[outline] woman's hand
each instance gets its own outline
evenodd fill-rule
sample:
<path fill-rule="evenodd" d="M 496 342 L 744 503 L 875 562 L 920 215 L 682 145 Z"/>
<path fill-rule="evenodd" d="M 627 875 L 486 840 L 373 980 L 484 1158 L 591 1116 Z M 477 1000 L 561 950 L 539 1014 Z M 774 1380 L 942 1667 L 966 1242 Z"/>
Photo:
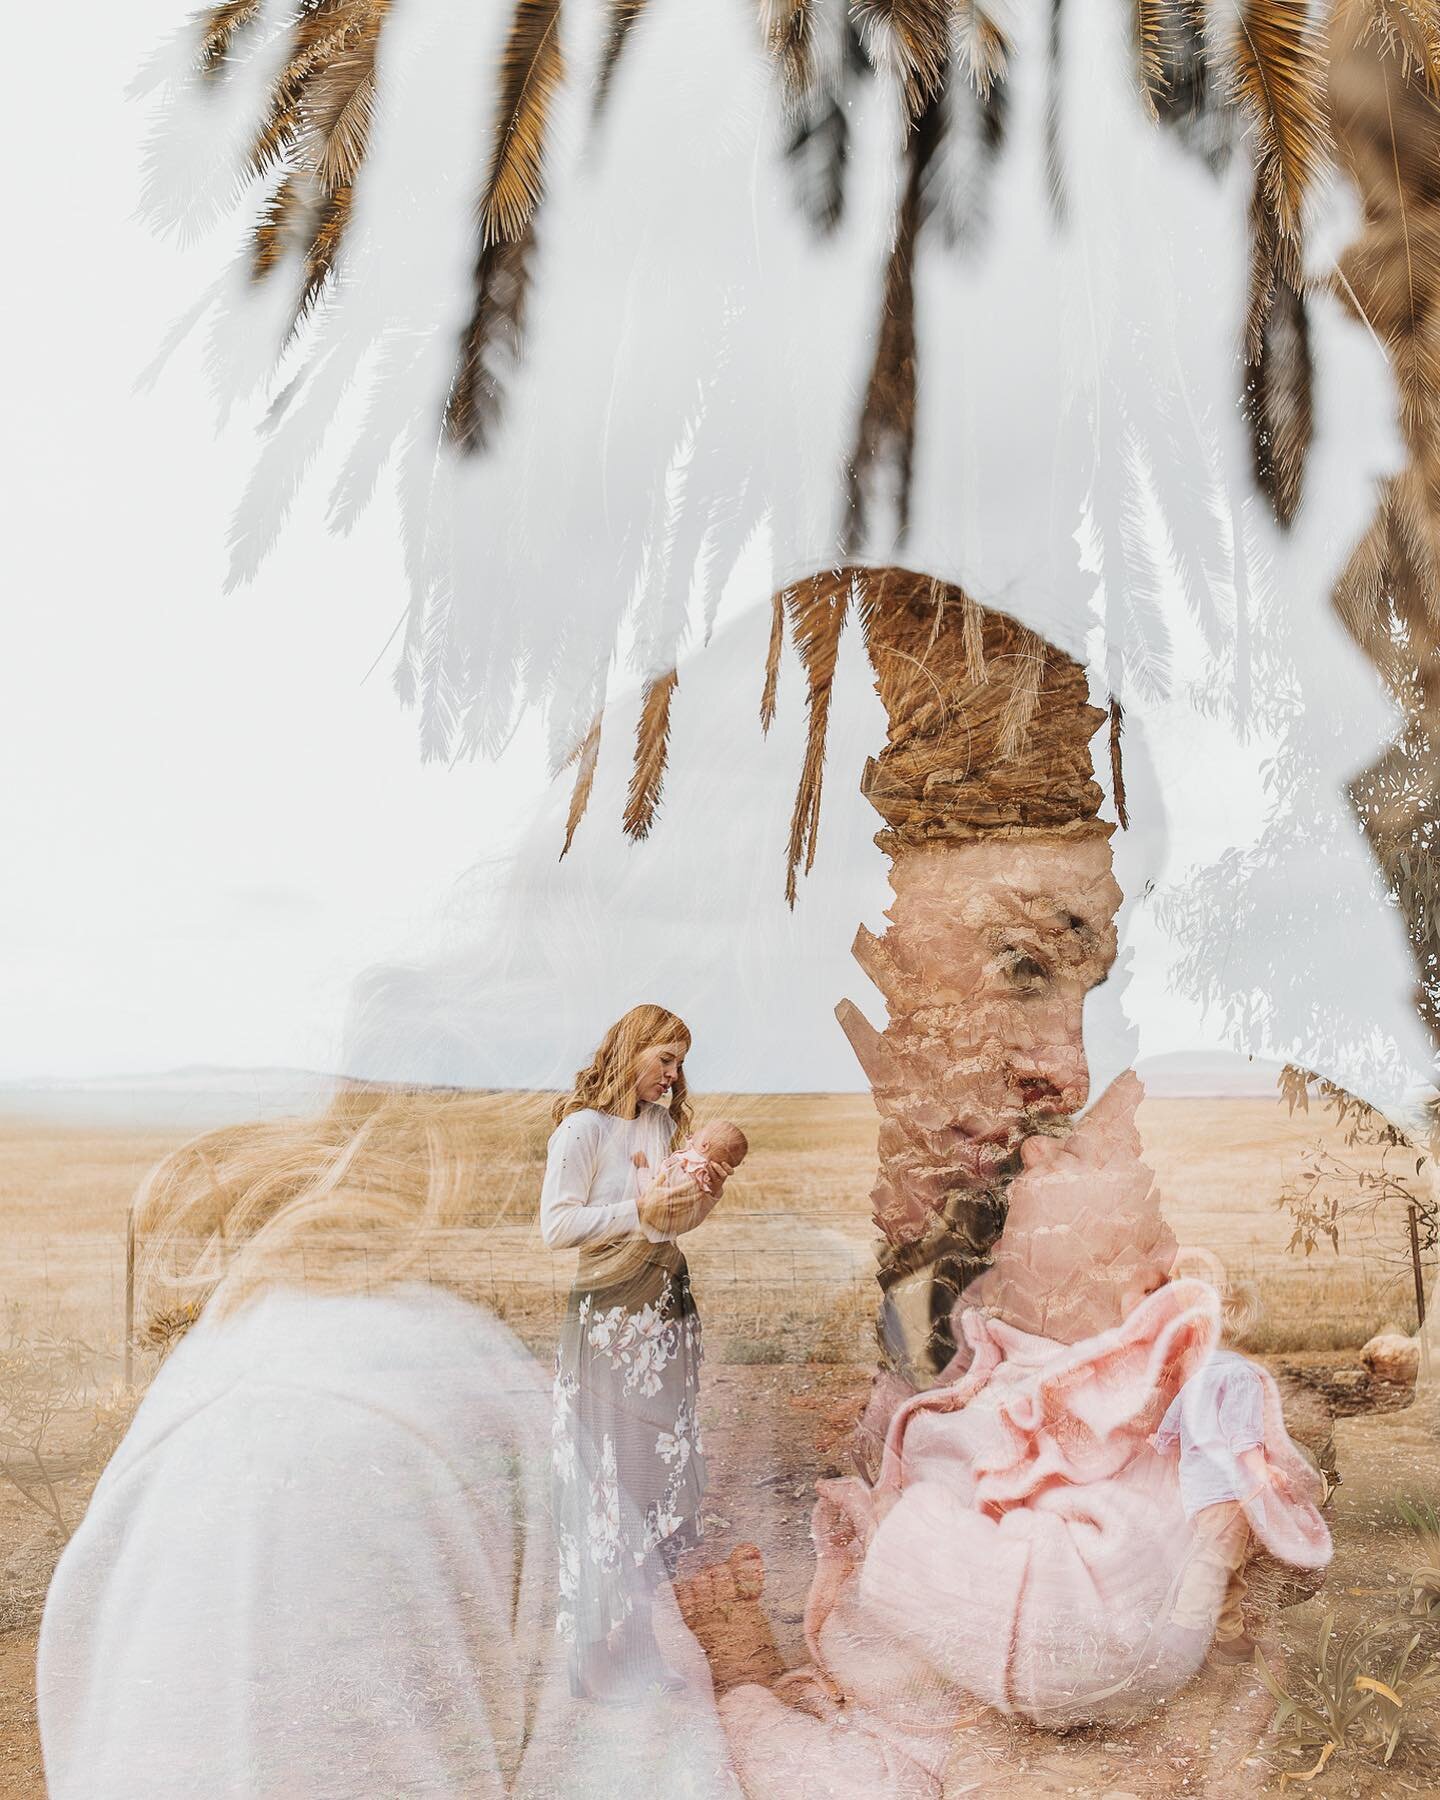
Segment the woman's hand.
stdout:
<path fill-rule="evenodd" d="M 706 1194 L 691 1177 L 682 1175 L 659 1179 L 637 1200 L 637 1211 L 642 1226 L 667 1238 L 677 1237 L 698 1227 L 718 1202 L 721 1193 Z"/>

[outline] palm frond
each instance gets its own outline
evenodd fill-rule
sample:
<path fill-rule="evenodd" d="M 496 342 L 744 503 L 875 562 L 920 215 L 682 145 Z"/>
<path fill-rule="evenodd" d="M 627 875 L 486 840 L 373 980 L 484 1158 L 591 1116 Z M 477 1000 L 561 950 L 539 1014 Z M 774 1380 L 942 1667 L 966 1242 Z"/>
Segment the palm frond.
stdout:
<path fill-rule="evenodd" d="M 650 682 L 646 688 L 636 739 L 635 759 L 628 791 L 623 823 L 627 835 L 636 840 L 645 838 L 653 826 L 659 805 L 668 755 L 671 703 L 678 681 L 677 671 L 671 670 Z"/>
<path fill-rule="evenodd" d="M 760 711 L 762 733 L 767 735 L 776 715 L 779 669 L 784 645 L 785 608 L 783 594 L 777 593 L 772 598 L 772 617 Z"/>
<path fill-rule="evenodd" d="M 380 38 L 390 0 L 373 0 L 351 38 L 323 70 L 318 71 L 312 85 L 314 115 L 312 156 L 307 158 L 322 189 L 328 192 L 354 185 L 366 153 L 373 122 L 376 87 L 376 61 Z"/>
<path fill-rule="evenodd" d="M 852 597 L 855 572 L 849 568 L 820 573 L 784 595 L 793 637 L 807 681 L 808 732 L 804 762 L 793 809 L 787 854 L 786 899 L 792 907 L 797 897 L 797 877 L 802 861 L 807 872 L 812 868 L 817 844 L 830 704 L 840 640 Z"/>
<path fill-rule="evenodd" d="M 788 93 L 791 127 L 785 154 L 795 175 L 800 207 L 815 230 L 825 236 L 837 229 L 844 215 L 850 144 L 850 116 L 856 93 L 871 69 L 843 0 L 811 0 L 810 29 L 810 77 L 805 89 Z"/>
<path fill-rule="evenodd" d="M 975 0 L 957 0 L 954 10 L 951 36 L 950 59 L 954 67 L 963 71 L 977 94 L 983 99 L 989 96 L 992 89 L 1008 72 L 1009 44 L 1004 32 Z"/>
<path fill-rule="evenodd" d="M 481 228 L 474 277 L 474 298 L 446 408 L 446 432 L 461 449 L 472 453 L 484 447 L 501 414 L 503 364 L 514 365 L 520 355 L 534 235 L 534 215 L 542 194 L 544 145 L 551 104 L 564 72 L 560 41 L 560 0 L 518 0 L 502 63 L 501 96 L 493 155 L 479 209 Z"/>
<path fill-rule="evenodd" d="M 352 211 L 355 184 L 366 154 L 374 115 L 377 53 L 391 0 L 319 0 L 297 18 L 288 61 L 272 88 L 267 111 L 250 153 L 250 167 L 259 174 L 279 165 L 285 170 L 251 237 L 251 275 L 260 281 L 278 265 L 292 241 L 301 246 L 303 277 L 296 318 L 304 317 L 323 290 L 335 266 Z"/>
<path fill-rule="evenodd" d="M 518 362 L 523 333 L 533 236 L 528 234 L 518 241 L 485 245 L 477 262 L 474 306 L 462 342 L 461 354 L 447 409 L 446 422 L 450 438 L 462 449 L 476 451 L 484 448 L 501 417 L 504 374 Z"/>
<path fill-rule="evenodd" d="M 1008 105 L 1008 86 L 1003 74 L 997 71 L 982 94 L 973 81 L 953 78 L 946 82 L 943 98 L 945 117 L 940 143 L 927 171 L 923 209 L 927 228 L 932 222 L 950 249 L 972 249 L 987 230 L 990 217 L 989 201 L 995 169 L 1004 145 Z"/>
<path fill-rule="evenodd" d="M 1383 54 L 1396 60 L 1404 77 L 1419 75 L 1432 93 L 1440 93 L 1440 4 L 1435 0 L 1366 0 L 1361 42 L 1374 39 Z"/>
<path fill-rule="evenodd" d="M 1063 226 L 1068 216 L 1068 203 L 1061 135 L 1062 81 L 1062 0 L 1050 0 L 1046 50 L 1045 96 L 1042 126 L 1044 175 L 1052 219 L 1057 226 Z"/>
<path fill-rule="evenodd" d="M 1285 255 L 1258 188 L 1252 211 L 1252 264 L 1249 314 L 1247 321 L 1242 404 L 1250 434 L 1255 479 L 1281 525 L 1290 525 L 1300 504 L 1306 458 L 1313 435 L 1313 371 L 1305 297 L 1290 272 L 1291 259 Z"/>
<path fill-rule="evenodd" d="M 951 0 L 854 0 L 852 10 L 867 52 L 876 67 L 888 70 L 897 80 L 910 115 L 915 118 L 942 92 L 950 49 L 951 23 Z"/>
<path fill-rule="evenodd" d="M 335 267 L 353 206 L 353 189 L 346 184 L 322 195 L 314 208 L 313 221 L 304 255 L 303 286 L 296 314 L 297 321 L 308 314 L 324 289 Z"/>
<path fill-rule="evenodd" d="M 1297 247 L 1301 236 L 1304 202 L 1326 164 L 1331 144 L 1326 87 L 1326 58 L 1322 39 L 1300 0 L 1239 0 L 1235 29 L 1223 50 L 1230 95 L 1250 123 L 1258 195 L 1266 212 L 1275 222 L 1281 247 Z M 1291 269 L 1298 280 L 1298 256 Z"/>
<path fill-rule="evenodd" d="M 618 66 L 629 43 L 631 33 L 648 5 L 648 0 L 610 0 L 608 24 L 599 62 L 593 104 L 594 113 L 597 118 L 603 111 L 609 98 Z"/>
<path fill-rule="evenodd" d="M 288 58 L 271 87 L 266 110 L 250 150 L 249 167 L 260 176 L 290 157 L 304 127 L 306 92 L 319 73 L 341 52 L 359 26 L 357 0 L 317 0 L 296 16 Z"/>
<path fill-rule="evenodd" d="M 482 243 L 515 242 L 524 237 L 543 190 L 543 164 L 546 134 L 551 106 L 564 72 L 560 36 L 560 0 L 517 0 L 511 31 L 502 59 L 500 114 L 494 155 L 481 208 Z"/>
<path fill-rule="evenodd" d="M 1217 174 L 1229 158 L 1234 134 L 1234 113 L 1218 101 L 1223 93 L 1223 83 L 1217 84 L 1210 66 L 1203 0 L 1159 0 L 1164 19 L 1159 39 L 1157 80 L 1148 90 L 1150 102 L 1160 123 L 1173 132 L 1183 145 L 1207 164 Z"/>
<path fill-rule="evenodd" d="M 560 855 L 561 861 L 571 848 L 576 832 L 587 810 L 594 782 L 600 746 L 603 717 L 603 709 L 595 717 L 588 731 L 574 753 L 576 772 L 567 815 L 565 835 Z"/>
<path fill-rule="evenodd" d="M 259 282 L 280 264 L 290 246 L 301 202 L 301 191 L 297 176 L 292 172 L 287 172 L 266 203 L 252 233 L 250 256 L 250 279 Z"/>
<path fill-rule="evenodd" d="M 913 465 L 917 387 L 915 309 L 915 262 L 931 166 L 944 129 L 944 103 L 938 98 L 928 103 L 909 131 L 906 148 L 907 177 L 886 277 L 882 312 L 870 374 L 859 418 L 855 444 L 847 468 L 845 552 L 853 555 L 863 547 L 870 522 L 872 490 L 879 476 L 889 475 L 895 511 L 895 541 L 901 544 L 908 528 Z"/>
<path fill-rule="evenodd" d="M 759 0 L 761 25 L 767 50 L 780 70 L 786 94 L 794 101 L 803 101 L 811 86 L 814 74 L 814 0 Z"/>
<path fill-rule="evenodd" d="M 1137 73 L 1141 96 L 1152 117 L 1159 117 L 1157 97 L 1164 92 L 1166 78 L 1164 37 L 1168 20 L 1166 0 L 1132 0 L 1134 37 L 1137 54 Z"/>
<path fill-rule="evenodd" d="M 1118 821 L 1122 829 L 1128 829 L 1128 809 L 1123 770 L 1122 743 L 1124 712 L 1121 702 L 1113 696 L 1109 703 L 1109 753 L 1111 769 L 1113 797 Z"/>
<path fill-rule="evenodd" d="M 984 639 L 984 610 L 966 593 L 962 602 L 962 648 L 967 678 L 973 685 L 983 683 L 987 677 L 987 669 Z"/>
<path fill-rule="evenodd" d="M 227 62 L 234 42 L 262 11 L 265 0 L 226 0 L 202 15 L 200 54 L 200 69 L 206 77 L 218 77 Z"/>
<path fill-rule="evenodd" d="M 1027 634 L 1015 654 L 1013 670 L 1000 717 L 999 734 L 999 756 L 1004 761 L 1011 761 L 1020 755 L 1025 745 L 1038 703 L 1045 667 L 1046 654 L 1044 642 L 1037 634 Z"/>

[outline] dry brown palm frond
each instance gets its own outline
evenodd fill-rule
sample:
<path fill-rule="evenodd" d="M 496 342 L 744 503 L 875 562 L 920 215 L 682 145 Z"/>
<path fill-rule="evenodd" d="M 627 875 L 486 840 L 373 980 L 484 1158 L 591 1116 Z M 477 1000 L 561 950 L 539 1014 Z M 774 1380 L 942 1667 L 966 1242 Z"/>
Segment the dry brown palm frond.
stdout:
<path fill-rule="evenodd" d="M 258 282 L 279 265 L 289 247 L 301 202 L 301 192 L 298 178 L 292 171 L 286 174 L 265 205 L 251 238 L 250 278 Z"/>
<path fill-rule="evenodd" d="M 576 774 L 568 810 L 564 840 L 560 854 L 561 861 L 570 849 L 576 832 L 587 810 L 594 782 L 600 748 L 603 714 L 603 709 L 595 717 L 584 738 L 577 747 L 571 759 L 576 765 Z"/>
<path fill-rule="evenodd" d="M 1440 528 L 1437 524 L 1440 506 L 1422 471 L 1411 465 L 1388 483 L 1385 504 L 1390 580 L 1386 599 L 1392 601 L 1413 644 L 1419 626 L 1428 627 L 1431 634 L 1440 622 Z"/>
<path fill-rule="evenodd" d="M 1389 536 L 1390 532 L 1391 488 L 1388 483 L 1386 494 L 1368 530 L 1351 555 L 1334 589 L 1333 600 L 1337 613 L 1356 644 L 1388 677 L 1396 648 L 1387 624 L 1387 594 L 1391 584 Z"/>
<path fill-rule="evenodd" d="M 301 144 L 319 185 L 328 193 L 342 186 L 353 186 L 366 153 L 373 120 L 376 89 L 376 61 L 382 29 L 391 0 L 371 0 L 345 43 L 323 69 L 317 70 L 306 99 L 313 115 Z"/>
<path fill-rule="evenodd" d="M 304 256 L 303 286 L 295 317 L 297 321 L 304 318 L 313 307 L 324 289 L 334 269 L 353 205 L 353 188 L 341 186 L 321 196 L 316 204 Z"/>
<path fill-rule="evenodd" d="M 628 791 L 623 823 L 627 835 L 636 840 L 644 839 L 653 827 L 661 796 L 668 753 L 672 697 L 678 684 L 678 671 L 672 670 L 650 681 L 645 691 L 641 715 L 637 728 L 634 765 Z"/>
<path fill-rule="evenodd" d="M 202 74 L 215 77 L 223 69 L 235 40 L 247 26 L 255 20 L 262 10 L 264 0 L 226 0 L 202 16 L 200 63 Z"/>
<path fill-rule="evenodd" d="M 910 129 L 907 144 L 907 177 L 886 277 L 883 306 L 872 364 L 847 473 L 846 552 L 853 555 L 863 547 L 869 523 L 870 488 L 879 472 L 891 473 L 896 517 L 895 542 L 903 542 L 908 527 L 913 465 L 917 389 L 914 273 L 928 171 L 944 130 L 943 104 L 937 99 L 928 104 Z"/>
<path fill-rule="evenodd" d="M 303 129 L 307 89 L 333 58 L 339 55 L 361 26 L 364 7 L 355 0 L 322 0 L 301 13 L 295 21 L 288 59 L 271 86 L 266 111 L 249 153 L 249 168 L 259 176 L 291 157 Z"/>
<path fill-rule="evenodd" d="M 1384 344 L 1394 372 L 1406 431 L 1415 442 L 1432 439 L 1440 413 L 1440 221 L 1433 208 L 1411 208 L 1391 178 L 1385 206 L 1371 203 L 1365 234 L 1340 257 L 1334 284 L 1338 297 L 1364 319 Z M 1384 155 L 1378 144 L 1373 153 Z M 1409 122 L 1399 118 L 1397 128 Z"/>
<path fill-rule="evenodd" d="M 1323 42 L 1302 0 L 1232 0 L 1236 21 L 1224 54 L 1231 97 L 1250 121 L 1258 193 L 1288 253 L 1299 245 L 1305 200 L 1327 163 L 1331 142 L 1326 87 L 1326 60 Z M 1289 258 L 1292 276 L 1299 280 L 1298 255 Z"/>
<path fill-rule="evenodd" d="M 1065 226 L 1069 212 L 1066 177 L 1061 137 L 1062 0 L 1050 0 L 1045 63 L 1045 96 L 1042 122 L 1043 166 L 1051 216 L 1056 226 Z"/>
<path fill-rule="evenodd" d="M 501 387 L 496 354 L 513 362 L 519 357 L 534 235 L 534 215 L 542 194 L 544 143 L 551 103 L 564 72 L 560 40 L 560 0 L 518 0 L 504 56 L 494 152 L 480 206 L 481 240 L 475 268 L 472 313 L 463 333 L 457 369 L 446 410 L 446 427 L 453 441 L 469 452 L 481 449 L 499 416 Z"/>
<path fill-rule="evenodd" d="M 1363 0 L 1365 17 L 1359 41 L 1374 40 L 1384 54 L 1398 61 L 1403 76 L 1420 75 L 1431 92 L 1440 92 L 1440 0 Z"/>
<path fill-rule="evenodd" d="M 915 118 L 943 89 L 949 55 L 951 31 L 951 0 L 853 0 L 852 10 L 868 54 L 875 66 L 887 68 L 899 82 L 909 113 Z"/>
<path fill-rule="evenodd" d="M 1122 749 L 1122 740 L 1124 717 L 1123 705 L 1118 698 L 1112 697 L 1109 703 L 1109 750 L 1113 796 L 1118 821 L 1122 829 L 1128 829 L 1128 809 L 1123 770 Z"/>
<path fill-rule="evenodd" d="M 303 253 L 303 286 L 295 317 L 303 318 L 315 304 L 333 272 L 353 210 L 354 186 L 368 149 L 376 91 L 376 58 L 390 0 L 358 0 L 347 8 L 348 20 L 342 37 L 326 60 L 314 62 L 295 103 L 297 123 L 293 155 L 313 197 L 309 230 Z M 262 273 L 259 241 L 253 268 Z"/>
<path fill-rule="evenodd" d="M 545 141 L 551 105 L 564 73 L 560 36 L 561 0 L 517 0 L 511 31 L 502 59 L 502 94 L 494 155 L 481 208 L 482 243 L 517 242 L 525 233 L 542 194 Z"/>
<path fill-rule="evenodd" d="M 815 230 L 825 235 L 836 230 L 844 215 L 852 130 L 851 113 L 857 89 L 870 77 L 871 68 L 843 0 L 834 0 L 812 13 L 810 44 L 811 67 L 806 87 L 787 91 L 791 124 L 785 155 L 795 175 L 799 204 Z"/>
<path fill-rule="evenodd" d="M 957 0 L 954 10 L 952 28 L 952 51 L 954 63 L 965 72 L 977 93 L 983 98 L 988 98 L 996 82 L 1002 80 L 1008 72 L 1009 43 L 1003 31 L 975 0 Z"/>
<path fill-rule="evenodd" d="M 986 680 L 986 657 L 984 641 L 984 610 L 966 593 L 962 600 L 962 644 L 967 676 L 970 681 L 977 684 Z"/>
<path fill-rule="evenodd" d="M 785 618 L 784 598 L 780 592 L 772 596 L 772 618 L 760 712 L 762 733 L 767 735 L 776 715 L 779 668 L 783 650 Z"/>
<path fill-rule="evenodd" d="M 811 88 L 814 76 L 813 0 L 759 0 L 761 26 L 767 50 L 780 69 L 786 94 L 792 101 L 801 100 Z"/>
<path fill-rule="evenodd" d="M 1299 507 L 1306 458 L 1313 435 L 1313 370 L 1305 298 L 1290 272 L 1292 259 L 1285 254 L 1256 179 L 1257 188 L 1252 207 L 1252 256 L 1250 300 L 1245 339 L 1243 409 L 1249 427 L 1255 479 L 1281 525 L 1290 525 Z"/>
<path fill-rule="evenodd" d="M 805 757 L 792 815 L 787 857 L 786 898 L 792 907 L 797 897 L 797 876 L 802 860 L 807 871 L 813 866 L 817 843 L 830 703 L 838 656 L 838 647 L 853 593 L 854 571 L 848 568 L 818 574 L 784 596 L 795 642 L 807 680 L 808 731 Z"/>
<path fill-rule="evenodd" d="M 609 21 L 599 63 L 593 105 L 597 117 L 602 112 L 609 97 L 618 65 L 627 46 L 631 32 L 648 5 L 648 0 L 610 0 Z"/>
<path fill-rule="evenodd" d="M 1044 641 L 1033 633 L 1024 632 L 1013 655 L 1013 666 L 1000 717 L 998 751 L 1001 761 L 1009 761 L 1019 756 L 1025 747 L 1038 702 L 1045 668 L 1046 648 Z"/>
<path fill-rule="evenodd" d="M 533 231 L 528 230 L 518 242 L 503 241 L 483 246 L 477 261 L 473 310 L 462 340 L 459 360 L 446 411 L 446 428 L 453 441 L 463 450 L 478 451 L 486 445 L 491 430 L 498 424 L 501 412 L 503 372 L 519 359 L 529 281 L 529 261 L 534 242 Z"/>
<path fill-rule="evenodd" d="M 1165 31 L 1167 19 L 1167 0 L 1133 0 L 1133 28 L 1138 64 L 1137 71 L 1141 96 L 1152 117 L 1158 117 L 1158 99 L 1165 89 Z"/>

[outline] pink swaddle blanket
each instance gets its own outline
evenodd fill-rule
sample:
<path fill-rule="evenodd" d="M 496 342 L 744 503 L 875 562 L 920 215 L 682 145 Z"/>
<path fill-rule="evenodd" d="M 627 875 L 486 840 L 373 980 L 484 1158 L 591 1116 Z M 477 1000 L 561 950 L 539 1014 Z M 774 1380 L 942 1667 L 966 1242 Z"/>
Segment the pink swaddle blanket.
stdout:
<path fill-rule="evenodd" d="M 1050 1727 L 1134 1717 L 1178 1689 L 1197 1669 L 1206 1645 L 1169 1622 L 1169 1609 L 1191 1542 L 1174 1465 L 1147 1442 L 1169 1401 L 1214 1347 L 1218 1334 L 1218 1296 L 1206 1283 L 1179 1280 L 1146 1297 L 1120 1325 L 1067 1347 L 968 1310 L 961 1323 L 975 1355 L 963 1378 L 907 1400 L 890 1424 L 881 1472 L 873 1488 L 856 1477 L 820 1482 L 812 1527 L 819 1559 L 805 1613 L 814 1668 L 782 1682 L 783 1699 L 760 1687 L 737 1688 L 720 1702 L 743 1780 L 751 1796 L 937 1796 L 950 1732 L 976 1702 Z M 1255 1533 L 1282 1560 L 1311 1569 L 1329 1560 L 1329 1534 L 1314 1505 L 1321 1482 L 1286 1435 L 1275 1385 L 1265 1371 L 1267 1455 L 1291 1477 L 1295 1499 L 1252 1502 Z"/>

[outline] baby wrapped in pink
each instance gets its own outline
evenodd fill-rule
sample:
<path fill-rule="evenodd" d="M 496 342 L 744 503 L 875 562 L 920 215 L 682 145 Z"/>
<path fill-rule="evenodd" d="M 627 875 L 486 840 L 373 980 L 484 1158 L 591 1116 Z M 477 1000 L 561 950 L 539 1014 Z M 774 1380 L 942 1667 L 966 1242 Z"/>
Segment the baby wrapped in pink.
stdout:
<path fill-rule="evenodd" d="M 818 1560 L 804 1619 L 814 1667 L 783 1678 L 776 1689 L 737 1687 L 720 1702 L 743 1783 L 752 1797 L 936 1797 L 952 1729 L 977 1703 L 1051 1727 L 1129 1718 L 1154 1706 L 1190 1679 L 1205 1652 L 1205 1637 L 1171 1619 L 1173 1592 L 1187 1565 L 1191 1539 L 1174 1464 L 1147 1441 L 1182 1384 L 1199 1370 L 1219 1342 L 1219 1300 L 1203 1281 L 1164 1281 L 1175 1254 L 1132 1123 L 1140 1085 L 1129 1075 L 1115 1083 L 1065 1145 L 1037 1142 L 1011 1192 L 1010 1212 L 995 1269 L 974 1286 L 992 1314 L 970 1305 L 960 1319 L 965 1344 L 953 1378 L 902 1403 L 888 1427 L 881 1471 L 873 1486 L 856 1477 L 819 1482 L 812 1527 Z M 1255 1534 L 1283 1561 L 1312 1569 L 1329 1560 L 1329 1534 L 1314 1505 L 1322 1484 L 1286 1434 L 1274 1381 L 1263 1371 L 1266 1455 L 1284 1474 L 1289 1499 L 1254 1511 Z M 1223 1579 L 1213 1597 L 1210 1625 L 1225 1599 Z"/>

